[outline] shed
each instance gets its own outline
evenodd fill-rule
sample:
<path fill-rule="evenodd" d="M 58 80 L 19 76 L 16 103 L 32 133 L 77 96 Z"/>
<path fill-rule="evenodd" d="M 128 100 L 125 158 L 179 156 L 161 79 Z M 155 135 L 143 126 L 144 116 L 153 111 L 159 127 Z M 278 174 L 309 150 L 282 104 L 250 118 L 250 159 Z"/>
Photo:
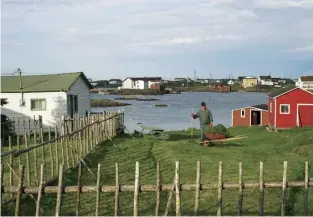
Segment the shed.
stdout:
<path fill-rule="evenodd" d="M 284 90 L 279 92 L 273 93 L 268 95 L 269 119 L 269 125 L 276 128 L 282 128 L 305 127 L 313 127 L 313 93 L 301 88 L 297 87 L 290 90 Z"/>
<path fill-rule="evenodd" d="M 255 105 L 236 109 L 232 110 L 232 125 L 233 127 L 238 126 L 264 126 L 268 125 L 268 105 L 264 104 L 257 104 L 259 105 Z"/>

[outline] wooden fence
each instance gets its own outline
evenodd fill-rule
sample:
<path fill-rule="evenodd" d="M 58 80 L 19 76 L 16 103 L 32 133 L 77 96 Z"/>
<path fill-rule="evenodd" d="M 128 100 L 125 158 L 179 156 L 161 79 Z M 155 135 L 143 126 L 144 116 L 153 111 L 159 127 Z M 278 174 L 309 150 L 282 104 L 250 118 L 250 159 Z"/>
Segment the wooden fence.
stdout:
<path fill-rule="evenodd" d="M 9 185 L 13 186 L 18 183 L 18 172 L 16 172 L 21 165 L 25 165 L 25 181 L 22 186 L 32 186 L 40 184 L 40 164 L 44 165 L 43 183 L 47 183 L 57 177 L 59 173 L 59 164 L 65 165 L 62 170 L 67 170 L 76 166 L 80 162 L 87 166 L 84 157 L 94 149 L 99 144 L 105 141 L 109 140 L 117 135 L 117 121 L 123 121 L 124 113 L 114 112 L 107 112 L 67 121 L 63 123 L 59 126 L 55 126 L 53 131 L 49 129 L 48 133 L 44 133 L 42 127 L 40 132 L 26 133 L 22 136 L 18 135 L 14 138 L 9 137 L 9 147 L 2 147 L 1 159 L 4 164 L 4 169 L 8 172 L 3 174 L 2 178 L 9 181 Z"/>
<path fill-rule="evenodd" d="M 10 124 L 12 125 L 13 129 L 14 132 L 18 134 L 23 134 L 26 132 L 31 133 L 34 131 L 41 131 L 39 130 L 43 127 L 42 120 L 42 116 L 40 115 L 35 115 L 32 117 L 9 117 L 9 119 L 7 122 L 1 123 L 1 125 Z M 3 125 L 2 127 L 4 127 Z"/>
<path fill-rule="evenodd" d="M 56 194 L 56 200 L 55 215 L 59 217 L 62 204 L 62 195 L 75 193 L 77 195 L 76 206 L 76 215 L 79 215 L 80 198 L 81 194 L 95 192 L 95 216 L 98 216 L 100 211 L 100 194 L 106 192 L 115 192 L 114 213 L 115 217 L 119 215 L 119 210 L 120 192 L 133 192 L 133 216 L 139 216 L 139 196 L 140 192 L 155 192 L 156 196 L 155 216 L 160 216 L 160 191 L 169 191 L 167 203 L 164 216 L 168 215 L 173 196 L 176 200 L 175 207 L 176 216 L 182 216 L 181 205 L 181 191 L 195 191 L 195 198 L 194 213 L 196 216 L 199 212 L 200 192 L 211 190 L 216 190 L 218 194 L 217 201 L 217 216 L 221 216 L 223 207 L 223 190 L 228 189 L 238 189 L 238 215 L 243 215 L 243 201 L 244 189 L 254 188 L 259 189 L 259 215 L 264 215 L 264 193 L 266 188 L 278 188 L 282 189 L 281 206 L 281 216 L 286 215 L 287 188 L 291 188 L 300 187 L 304 188 L 304 201 L 303 212 L 304 216 L 308 216 L 308 208 L 309 204 L 308 197 L 309 187 L 313 187 L 313 180 L 309 180 L 309 164 L 305 161 L 305 176 L 303 181 L 287 181 L 287 162 L 285 161 L 283 165 L 283 172 L 282 181 L 274 182 L 268 182 L 264 181 L 264 175 L 263 162 L 260 162 L 260 169 L 259 182 L 255 183 L 244 182 L 242 176 L 242 165 L 239 161 L 239 176 L 237 183 L 225 183 L 223 180 L 223 164 L 219 161 L 218 184 L 205 184 L 201 183 L 200 162 L 197 162 L 196 177 L 196 184 L 182 184 L 180 181 L 180 164 L 176 160 L 176 164 L 173 184 L 162 185 L 160 179 L 160 166 L 157 162 L 156 177 L 156 184 L 146 185 L 141 185 L 139 181 L 140 179 L 140 173 L 139 162 L 136 162 L 135 171 L 135 178 L 134 185 L 122 185 L 119 181 L 119 171 L 117 162 L 115 171 L 116 183 L 114 186 L 109 186 L 101 185 L 100 174 L 101 165 L 98 163 L 96 186 L 81 186 L 82 164 L 80 163 L 78 169 L 77 185 L 73 186 L 65 186 L 63 173 L 65 168 L 63 165 L 60 165 L 58 171 L 59 174 L 57 186 L 48 186 L 44 185 L 44 164 L 40 168 L 40 181 L 38 185 L 34 186 L 24 187 L 24 175 L 25 169 L 23 165 L 19 165 L 18 183 L 14 185 L 3 186 L 3 165 L 1 165 L 1 177 L 2 193 L 12 193 L 16 194 L 15 215 L 17 216 L 21 214 L 21 198 L 23 194 L 37 194 L 36 207 L 36 216 L 40 216 L 40 202 L 43 194 Z"/>

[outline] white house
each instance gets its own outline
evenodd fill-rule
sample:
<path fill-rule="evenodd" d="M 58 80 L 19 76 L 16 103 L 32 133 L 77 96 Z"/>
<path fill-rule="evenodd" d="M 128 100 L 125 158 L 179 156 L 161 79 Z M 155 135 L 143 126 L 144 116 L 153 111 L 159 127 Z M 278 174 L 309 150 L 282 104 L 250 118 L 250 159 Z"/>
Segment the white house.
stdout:
<path fill-rule="evenodd" d="M 230 79 L 227 83 L 229 85 L 234 85 L 236 83 L 234 81 Z"/>
<path fill-rule="evenodd" d="M 20 81 L 19 76 L 1 76 L 1 98 L 7 98 L 8 104 L 1 108 L 1 113 L 8 116 L 9 118 L 18 117 L 27 117 L 42 116 L 42 123 L 46 126 L 53 126 L 61 121 L 63 115 L 70 117 L 76 114 L 85 114 L 86 112 L 90 112 L 90 90 L 92 86 L 82 71 L 76 73 L 51 74 L 41 75 L 31 75 L 21 76 L 21 82 L 22 88 L 20 88 Z"/>
<path fill-rule="evenodd" d="M 272 80 L 271 76 L 260 76 L 256 79 L 258 79 L 258 84 L 262 86 L 273 86 L 274 84 L 273 80 Z"/>
<path fill-rule="evenodd" d="M 152 84 L 156 83 L 160 83 L 162 82 L 162 78 L 160 77 L 128 77 L 123 81 L 122 86 L 120 89 L 149 89 Z"/>
<path fill-rule="evenodd" d="M 298 87 L 302 88 L 306 90 L 313 90 L 313 76 L 301 76 L 295 84 L 296 87 Z"/>

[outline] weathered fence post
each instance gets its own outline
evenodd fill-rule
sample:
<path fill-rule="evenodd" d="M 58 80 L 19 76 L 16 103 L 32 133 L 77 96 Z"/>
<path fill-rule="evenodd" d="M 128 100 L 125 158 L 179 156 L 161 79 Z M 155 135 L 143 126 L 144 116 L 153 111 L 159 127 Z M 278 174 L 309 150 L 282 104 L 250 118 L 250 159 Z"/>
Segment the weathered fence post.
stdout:
<path fill-rule="evenodd" d="M 13 154 L 14 153 L 10 154 L 9 162 L 10 170 L 9 180 L 10 186 L 13 186 L 14 185 L 13 174 L 14 163 L 13 158 Z M 11 136 L 9 136 L 9 151 L 12 151 L 12 145 Z M 12 194 L 11 192 L 11 198 L 15 197 L 14 196 L 13 192 Z"/>
<path fill-rule="evenodd" d="M 44 166 L 45 165 L 41 164 L 40 171 L 40 181 L 38 189 L 37 203 L 36 206 L 36 216 L 40 216 L 40 205 L 42 194 L 42 192 L 44 184 Z"/>
<path fill-rule="evenodd" d="M 309 164 L 307 160 L 305 163 L 305 179 L 304 194 L 304 216 L 308 216 L 308 194 L 309 178 Z"/>
<path fill-rule="evenodd" d="M 200 180 L 201 176 L 200 178 L 201 170 L 201 165 L 200 161 L 197 161 L 196 178 L 196 190 L 195 203 L 194 214 L 197 215 L 198 215 L 199 208 L 200 194 Z"/>
<path fill-rule="evenodd" d="M 28 186 L 31 186 L 31 173 L 30 169 L 31 171 L 30 163 L 29 150 L 26 154 L 26 164 L 27 170 L 26 168 L 27 174 L 27 182 Z M 24 138 L 25 146 L 26 148 L 30 147 L 28 145 L 28 141 L 30 141 L 30 137 L 28 133 L 28 136 L 26 132 L 24 134 Z"/>
<path fill-rule="evenodd" d="M 63 186 L 63 165 L 60 165 L 59 167 L 58 188 L 57 194 L 56 207 L 56 211 L 55 215 L 58 216 L 60 215 L 61 205 L 62 200 Z"/>
<path fill-rule="evenodd" d="M 77 187 L 78 185 L 77 198 L 76 214 L 76 216 L 79 216 L 80 206 L 80 201 L 81 185 L 81 181 L 82 171 L 82 167 L 81 163 L 79 163 L 78 168 Z"/>
<path fill-rule="evenodd" d="M 96 200 L 96 207 L 95 216 L 99 216 L 100 202 L 100 190 L 101 192 L 100 183 L 100 174 L 101 164 L 98 164 L 97 177 L 97 185 Z"/>
<path fill-rule="evenodd" d="M 222 191 L 223 187 L 222 172 L 222 162 L 219 162 L 219 166 L 218 181 L 218 203 L 217 216 L 221 216 L 222 214 Z"/>
<path fill-rule="evenodd" d="M 116 216 L 120 215 L 118 214 L 119 212 L 118 213 L 119 205 L 119 193 L 120 189 L 119 184 L 119 176 L 118 167 L 118 163 L 115 163 L 116 172 L 115 175 L 116 182 L 115 185 L 115 202 L 114 215 Z"/>
<path fill-rule="evenodd" d="M 242 212 L 243 198 L 243 182 L 242 178 L 243 180 L 242 164 L 243 163 L 239 162 L 239 192 L 238 207 L 238 216 L 242 216 Z"/>
<path fill-rule="evenodd" d="M 175 182 L 176 198 L 176 216 L 181 216 L 181 205 L 180 188 L 180 179 L 179 175 L 180 171 L 180 166 L 179 161 L 176 161 L 175 176 Z"/>
<path fill-rule="evenodd" d="M 259 178 L 260 176 L 259 185 L 260 191 L 259 208 L 259 215 L 262 216 L 264 215 L 264 173 L 263 162 L 260 162 L 260 174 Z"/>
<path fill-rule="evenodd" d="M 20 216 L 21 214 L 21 201 L 23 185 L 24 177 L 24 167 L 22 164 L 19 168 L 20 171 L 19 176 L 18 189 L 16 197 L 16 201 L 15 216 Z"/>
<path fill-rule="evenodd" d="M 160 189 L 161 191 L 160 187 L 161 189 L 160 182 L 160 164 L 161 163 L 157 162 L 156 175 L 156 201 L 155 216 L 159 216 L 160 202 Z"/>
<path fill-rule="evenodd" d="M 134 216 L 138 216 L 139 210 L 139 163 L 140 162 L 136 161 L 135 178 L 134 195 L 134 201 L 133 214 Z"/>
<path fill-rule="evenodd" d="M 283 174 L 283 179 L 282 194 L 282 202 L 281 215 L 284 216 L 285 216 L 286 212 L 286 194 L 287 178 L 287 161 L 284 161 Z"/>

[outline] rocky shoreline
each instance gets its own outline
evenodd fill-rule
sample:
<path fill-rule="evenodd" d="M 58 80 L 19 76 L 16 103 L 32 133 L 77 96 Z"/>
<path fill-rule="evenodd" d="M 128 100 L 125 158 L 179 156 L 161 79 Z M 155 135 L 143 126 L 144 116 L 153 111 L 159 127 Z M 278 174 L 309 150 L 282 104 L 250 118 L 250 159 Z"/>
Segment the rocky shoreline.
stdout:
<path fill-rule="evenodd" d="M 121 102 L 116 101 L 108 99 L 91 99 L 90 103 L 91 107 L 110 107 L 127 106 L 132 105 L 132 104 Z"/>

